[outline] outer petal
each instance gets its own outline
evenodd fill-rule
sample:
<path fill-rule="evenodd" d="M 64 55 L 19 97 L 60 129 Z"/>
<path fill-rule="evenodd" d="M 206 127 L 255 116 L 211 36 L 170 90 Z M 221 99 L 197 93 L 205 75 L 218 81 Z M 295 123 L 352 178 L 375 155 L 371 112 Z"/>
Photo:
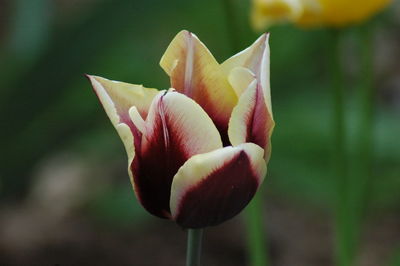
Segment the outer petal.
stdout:
<path fill-rule="evenodd" d="M 228 133 L 230 141 L 234 145 L 249 142 L 255 143 L 265 149 L 265 157 L 268 162 L 270 154 L 270 139 L 274 125 L 271 103 L 269 77 L 269 54 L 268 35 L 264 33 L 253 45 L 224 62 L 222 66 L 225 72 L 229 74 L 229 80 L 237 93 L 243 91 L 240 97 L 237 105 L 234 109 L 229 124 L 229 129 Z M 249 71 L 252 72 L 257 82 L 250 82 Z M 244 68 L 248 69 L 246 72 Z M 248 87 L 243 89 L 246 85 Z"/>
<path fill-rule="evenodd" d="M 227 75 L 224 74 L 220 66 L 212 55 L 202 42 L 193 34 L 187 31 L 181 31 L 173 40 L 167 49 L 160 62 L 161 66 L 171 78 L 171 87 L 195 100 L 207 112 L 223 135 L 223 139 L 226 134 L 230 115 L 233 108 L 236 104 L 238 98 L 227 80 Z"/>
<path fill-rule="evenodd" d="M 129 110 L 133 105 L 138 109 L 141 115 L 145 118 L 151 103 L 156 94 L 160 91 L 153 89 L 146 88 L 141 85 L 132 84 L 116 81 L 109 80 L 98 76 L 86 75 L 91 82 L 93 87 L 113 125 L 115 126 L 120 123 L 130 124 Z"/>
<path fill-rule="evenodd" d="M 143 117 L 147 117 L 148 110 L 153 99 L 159 90 L 146 88 L 141 85 L 137 85 L 114 81 L 109 80 L 101 77 L 88 75 L 87 76 L 93 87 L 109 118 L 119 134 L 124 144 L 128 157 L 128 171 L 132 184 L 134 184 L 133 169 L 138 169 L 138 159 L 135 153 L 140 151 L 141 133 L 136 126 L 131 121 L 129 113 L 129 109 L 133 107 L 140 112 Z"/>
<path fill-rule="evenodd" d="M 255 194 L 257 189 L 262 182 L 266 172 L 266 166 L 263 156 L 263 150 L 257 145 L 251 143 L 247 143 L 234 147 L 227 147 L 203 154 L 196 155 L 188 160 L 179 170 L 173 180 L 171 192 L 171 201 L 170 201 L 172 217 L 180 225 L 187 228 L 198 228 L 216 225 L 225 221 L 238 214 L 249 202 Z"/>
<path fill-rule="evenodd" d="M 155 97 L 146 120 L 143 130 L 139 169 L 135 174 L 134 179 L 138 196 L 143 206 L 151 213 L 157 216 L 161 217 L 170 218 L 170 213 L 169 204 L 172 180 L 177 171 L 188 159 L 194 155 L 211 151 L 222 147 L 221 138 L 218 131 L 212 121 L 202 108 L 191 99 L 177 92 L 162 92 Z M 139 119 L 133 119 L 135 122 Z"/>
<path fill-rule="evenodd" d="M 230 75 L 232 70 L 237 67 L 243 67 L 248 69 L 253 72 L 264 93 L 265 100 L 272 117 L 272 111 L 270 93 L 270 86 L 269 82 L 270 78 L 270 71 L 269 67 L 270 61 L 270 51 L 268 42 L 269 40 L 269 34 L 266 33 L 261 36 L 249 47 L 228 59 L 224 62 L 221 66 L 226 75 Z"/>
<path fill-rule="evenodd" d="M 234 109 L 230 121 L 228 134 L 232 145 L 237 145 L 248 142 L 254 143 L 264 148 L 265 152 L 264 156 L 267 162 L 269 159 L 271 150 L 270 139 L 274 126 L 274 122 L 270 117 L 259 87 L 255 79 L 240 97 L 238 105 Z"/>

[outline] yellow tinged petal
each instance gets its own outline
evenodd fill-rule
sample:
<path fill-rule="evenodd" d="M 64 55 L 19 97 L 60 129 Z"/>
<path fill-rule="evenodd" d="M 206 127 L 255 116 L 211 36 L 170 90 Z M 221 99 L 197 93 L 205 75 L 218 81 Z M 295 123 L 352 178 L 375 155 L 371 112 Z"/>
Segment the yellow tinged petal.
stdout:
<path fill-rule="evenodd" d="M 133 123 L 139 131 L 143 134 L 145 129 L 145 122 L 139 112 L 136 106 L 132 106 L 129 110 L 129 115 Z"/>
<path fill-rule="evenodd" d="M 91 84 L 113 125 L 116 129 L 125 147 L 128 158 L 128 172 L 135 191 L 133 171 L 131 166 L 135 158 L 135 143 L 140 143 L 139 136 L 136 127 L 139 131 L 143 126 L 139 118 L 146 117 L 150 105 L 158 90 L 145 88 L 141 85 L 137 85 L 121 82 L 108 80 L 102 77 L 87 75 L 88 79 L 90 80 Z M 129 111 L 131 109 L 132 117 L 138 118 L 132 122 Z"/>
<path fill-rule="evenodd" d="M 303 7 L 303 11 L 301 15 L 296 19 L 292 21 L 301 26 L 305 26 L 305 27 L 313 25 L 321 25 L 321 24 L 323 20 L 323 7 L 320 1 L 318 0 L 301 0 L 300 2 L 301 2 Z"/>
<path fill-rule="evenodd" d="M 300 0 L 253 0 L 253 3 L 251 13 L 251 20 L 253 27 L 257 30 L 263 30 L 272 25 L 278 23 L 286 22 L 294 20 L 302 14 L 302 6 Z"/>
<path fill-rule="evenodd" d="M 317 27 L 321 26 L 342 27 L 362 22 L 368 19 L 379 12 L 390 4 L 393 0 L 291 0 L 290 2 L 297 2 L 300 6 L 299 12 L 291 12 L 290 8 L 287 0 L 253 0 L 252 11 L 252 23 L 255 29 L 264 29 L 274 24 L 284 22 L 291 22 L 303 27 Z"/>
<path fill-rule="evenodd" d="M 239 98 L 242 94 L 256 78 L 255 77 L 254 73 L 249 70 L 249 69 L 242 67 L 235 67 L 230 73 L 228 79 L 231 85 L 234 89 Z"/>
<path fill-rule="evenodd" d="M 133 106 L 135 106 L 144 119 L 147 115 L 148 109 L 154 97 L 159 91 L 155 89 L 146 88 L 141 85 L 132 84 L 116 81 L 109 80 L 101 77 L 88 75 L 89 80 L 90 80 L 95 91 L 104 107 L 104 108 L 110 119 L 115 126 L 119 123 L 129 119 L 129 109 Z"/>
<path fill-rule="evenodd" d="M 229 123 L 228 135 L 232 145 L 236 146 L 248 141 L 247 139 L 249 130 L 250 122 L 247 122 L 247 120 L 252 120 L 253 111 L 256 99 L 256 91 L 257 81 L 254 80 L 248 87 L 245 91 L 241 96 L 237 105 L 234 109 Z"/>
<path fill-rule="evenodd" d="M 233 108 L 236 104 L 238 99 L 234 91 L 227 80 L 227 75 L 222 71 L 221 67 L 203 43 L 193 34 L 187 31 L 180 31 L 170 44 L 160 61 L 160 65 L 170 77 L 171 81 L 171 87 L 193 99 L 208 113 L 220 131 L 226 130 L 230 115 Z"/>
<path fill-rule="evenodd" d="M 128 125 L 124 124 L 125 123 L 121 123 L 116 126 L 116 129 L 124 145 L 128 158 L 128 171 L 130 179 L 134 189 L 135 190 L 133 175 L 133 174 L 130 168 L 131 165 L 135 156 L 134 138 L 131 130 Z"/>
<path fill-rule="evenodd" d="M 369 18 L 379 12 L 388 5 L 392 1 L 388 0 L 354 0 L 350 1 L 346 0 L 318 0 L 322 7 L 321 17 L 321 22 L 325 25 L 329 25 L 339 27 L 361 22 Z"/>
<path fill-rule="evenodd" d="M 221 66 L 226 75 L 230 75 L 232 70 L 238 67 L 243 67 L 249 69 L 253 73 L 254 73 L 258 83 L 261 85 L 263 92 L 265 101 L 269 112 L 272 118 L 272 109 L 270 87 L 270 82 L 269 84 L 270 76 L 270 51 L 268 41 L 269 43 L 269 34 L 263 34 L 249 47 L 228 59 L 224 62 Z"/>

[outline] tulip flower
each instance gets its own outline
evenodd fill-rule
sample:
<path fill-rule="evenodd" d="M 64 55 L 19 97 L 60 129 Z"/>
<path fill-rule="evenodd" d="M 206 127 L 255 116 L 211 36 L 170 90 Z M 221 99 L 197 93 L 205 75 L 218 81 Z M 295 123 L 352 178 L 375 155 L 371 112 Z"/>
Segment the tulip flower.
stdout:
<path fill-rule="evenodd" d="M 155 216 L 174 220 L 184 228 L 201 228 L 219 224 L 238 214 L 252 199 L 263 180 L 266 173 L 266 167 L 270 154 L 270 139 L 274 125 L 271 106 L 269 80 L 269 56 L 268 35 L 264 34 L 251 46 L 220 64 L 215 59 L 203 43 L 193 34 L 183 30 L 174 38 L 159 63 L 171 79 L 171 89 L 160 91 L 137 85 L 114 81 L 96 76 L 87 75 L 108 116 L 122 139 L 128 155 L 128 171 L 136 196 L 146 210 Z"/>
<path fill-rule="evenodd" d="M 262 29 L 276 23 L 285 22 L 291 22 L 303 27 L 324 26 L 341 27 L 362 22 L 379 12 L 389 4 L 392 0 L 303 0 L 253 0 L 252 17 L 252 23 L 256 29 Z"/>

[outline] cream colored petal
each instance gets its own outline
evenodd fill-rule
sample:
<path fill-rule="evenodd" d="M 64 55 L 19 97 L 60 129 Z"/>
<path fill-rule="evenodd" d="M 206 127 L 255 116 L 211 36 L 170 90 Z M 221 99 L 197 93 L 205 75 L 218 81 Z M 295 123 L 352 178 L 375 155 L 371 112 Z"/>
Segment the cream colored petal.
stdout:
<path fill-rule="evenodd" d="M 131 170 L 131 165 L 135 156 L 134 137 L 131 130 L 129 126 L 123 123 L 121 123 L 116 126 L 116 129 L 124 145 L 128 158 L 128 173 L 131 181 L 134 188 L 135 190 L 133 177 L 134 173 Z"/>
<path fill-rule="evenodd" d="M 140 133 L 144 133 L 145 127 L 145 122 L 141 115 L 136 107 L 137 106 L 132 106 L 129 110 L 129 115 L 133 123 L 140 132 Z"/>
<path fill-rule="evenodd" d="M 253 81 L 244 92 L 239 99 L 238 105 L 234 108 L 229 124 L 228 134 L 230 141 L 234 146 L 251 141 L 248 135 L 250 134 L 253 120 L 254 112 L 254 107 L 256 103 L 256 91 L 257 81 Z"/>
<path fill-rule="evenodd" d="M 141 85 L 136 85 L 110 80 L 96 76 L 87 75 L 87 76 L 91 83 L 93 88 L 112 123 L 116 129 L 125 147 L 128 157 L 128 172 L 136 193 L 137 191 L 134 181 L 135 170 L 138 162 L 135 158 L 135 148 L 140 147 L 141 139 L 141 135 L 140 130 L 143 126 L 139 118 L 146 117 L 150 105 L 154 97 L 158 92 L 158 90 L 145 88 Z M 132 122 L 129 112 L 131 108 L 133 116 L 138 119 Z"/>
<path fill-rule="evenodd" d="M 176 36 L 168 47 L 160 61 L 160 65 L 170 77 L 171 81 L 171 87 L 193 99 L 208 113 L 220 131 L 226 130 L 231 112 L 236 103 L 238 98 L 229 83 L 225 74 L 218 63 L 206 47 L 194 34 L 187 31 L 180 31 Z"/>
<path fill-rule="evenodd" d="M 114 126 L 121 122 L 126 122 L 130 120 L 129 115 L 129 110 L 132 106 L 136 107 L 144 119 L 147 115 L 148 109 L 154 97 L 159 91 L 155 89 L 146 88 L 141 85 L 132 84 L 116 81 L 109 80 L 98 76 L 87 75 L 92 84 L 92 85 L 104 108 Z"/>
<path fill-rule="evenodd" d="M 205 111 L 193 100 L 181 93 L 173 91 L 167 92 L 160 92 L 156 97 L 151 105 L 145 128 L 145 133 L 143 137 L 142 147 L 147 146 L 147 142 L 151 140 L 156 134 L 163 134 L 164 143 L 167 147 L 173 141 L 179 141 L 181 147 L 186 155 L 191 156 L 195 154 L 206 152 L 222 147 L 221 137 L 213 122 Z M 159 128 L 162 127 L 162 133 Z"/>
<path fill-rule="evenodd" d="M 238 96 L 239 98 L 242 94 L 256 78 L 254 73 L 249 70 L 249 69 L 242 67 L 235 67 L 229 74 L 228 80 Z"/>
<path fill-rule="evenodd" d="M 268 42 L 269 40 L 269 34 L 263 34 L 249 47 L 228 59 L 221 65 L 226 75 L 231 75 L 231 71 L 238 67 L 248 68 L 251 72 L 255 74 L 257 80 L 263 91 L 265 102 L 272 118 L 272 109 L 270 91 L 270 51 Z"/>

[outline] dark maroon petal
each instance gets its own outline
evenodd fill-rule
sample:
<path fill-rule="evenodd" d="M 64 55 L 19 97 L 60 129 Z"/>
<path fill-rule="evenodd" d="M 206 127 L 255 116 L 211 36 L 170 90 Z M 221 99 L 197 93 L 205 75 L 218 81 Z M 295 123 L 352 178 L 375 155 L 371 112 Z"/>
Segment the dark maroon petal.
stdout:
<path fill-rule="evenodd" d="M 267 162 L 270 154 L 270 139 L 274 125 L 274 122 L 266 103 L 266 98 L 264 94 L 265 92 L 259 83 L 254 80 L 243 93 L 239 99 L 238 105 L 233 109 L 228 131 L 230 140 L 233 145 L 238 145 L 242 143 L 254 143 L 265 149 L 265 157 Z"/>
<path fill-rule="evenodd" d="M 192 100 L 184 95 L 176 92 L 169 92 L 167 93 L 158 95 L 152 104 L 143 134 L 142 139 L 140 154 L 137 154 L 138 161 L 137 165 L 132 164 L 134 175 L 135 190 L 143 206 L 151 213 L 157 216 L 165 218 L 170 218 L 170 209 L 169 205 L 172 181 L 179 168 L 191 157 L 196 154 L 207 152 L 223 147 L 217 130 L 210 119 L 201 107 Z"/>
<path fill-rule="evenodd" d="M 271 114 L 269 114 L 269 111 L 265 102 L 264 92 L 258 83 L 255 92 L 255 103 L 252 110 L 251 114 L 248 118 L 247 123 L 248 127 L 247 128 L 247 133 L 245 142 L 251 142 L 263 147 L 267 150 L 271 147 L 268 147 L 269 143 L 270 135 L 270 131 L 274 124 Z"/>
<path fill-rule="evenodd" d="M 220 151 L 211 152 L 215 155 L 208 158 L 202 158 L 190 165 L 186 164 L 182 168 L 188 168 L 183 173 L 180 171 L 175 178 L 172 190 L 174 194 L 171 200 L 171 208 L 174 208 L 173 212 L 174 218 L 178 224 L 186 228 L 199 228 L 217 225 L 231 218 L 239 213 L 249 202 L 253 197 L 263 178 L 265 173 L 265 162 L 263 158 L 263 150 L 259 147 L 253 144 L 247 144 L 246 150 L 240 148 L 226 147 L 225 155 L 220 156 L 215 154 Z M 190 175 L 195 175 L 204 171 L 205 176 L 199 178 L 195 176 L 190 182 Z"/>

